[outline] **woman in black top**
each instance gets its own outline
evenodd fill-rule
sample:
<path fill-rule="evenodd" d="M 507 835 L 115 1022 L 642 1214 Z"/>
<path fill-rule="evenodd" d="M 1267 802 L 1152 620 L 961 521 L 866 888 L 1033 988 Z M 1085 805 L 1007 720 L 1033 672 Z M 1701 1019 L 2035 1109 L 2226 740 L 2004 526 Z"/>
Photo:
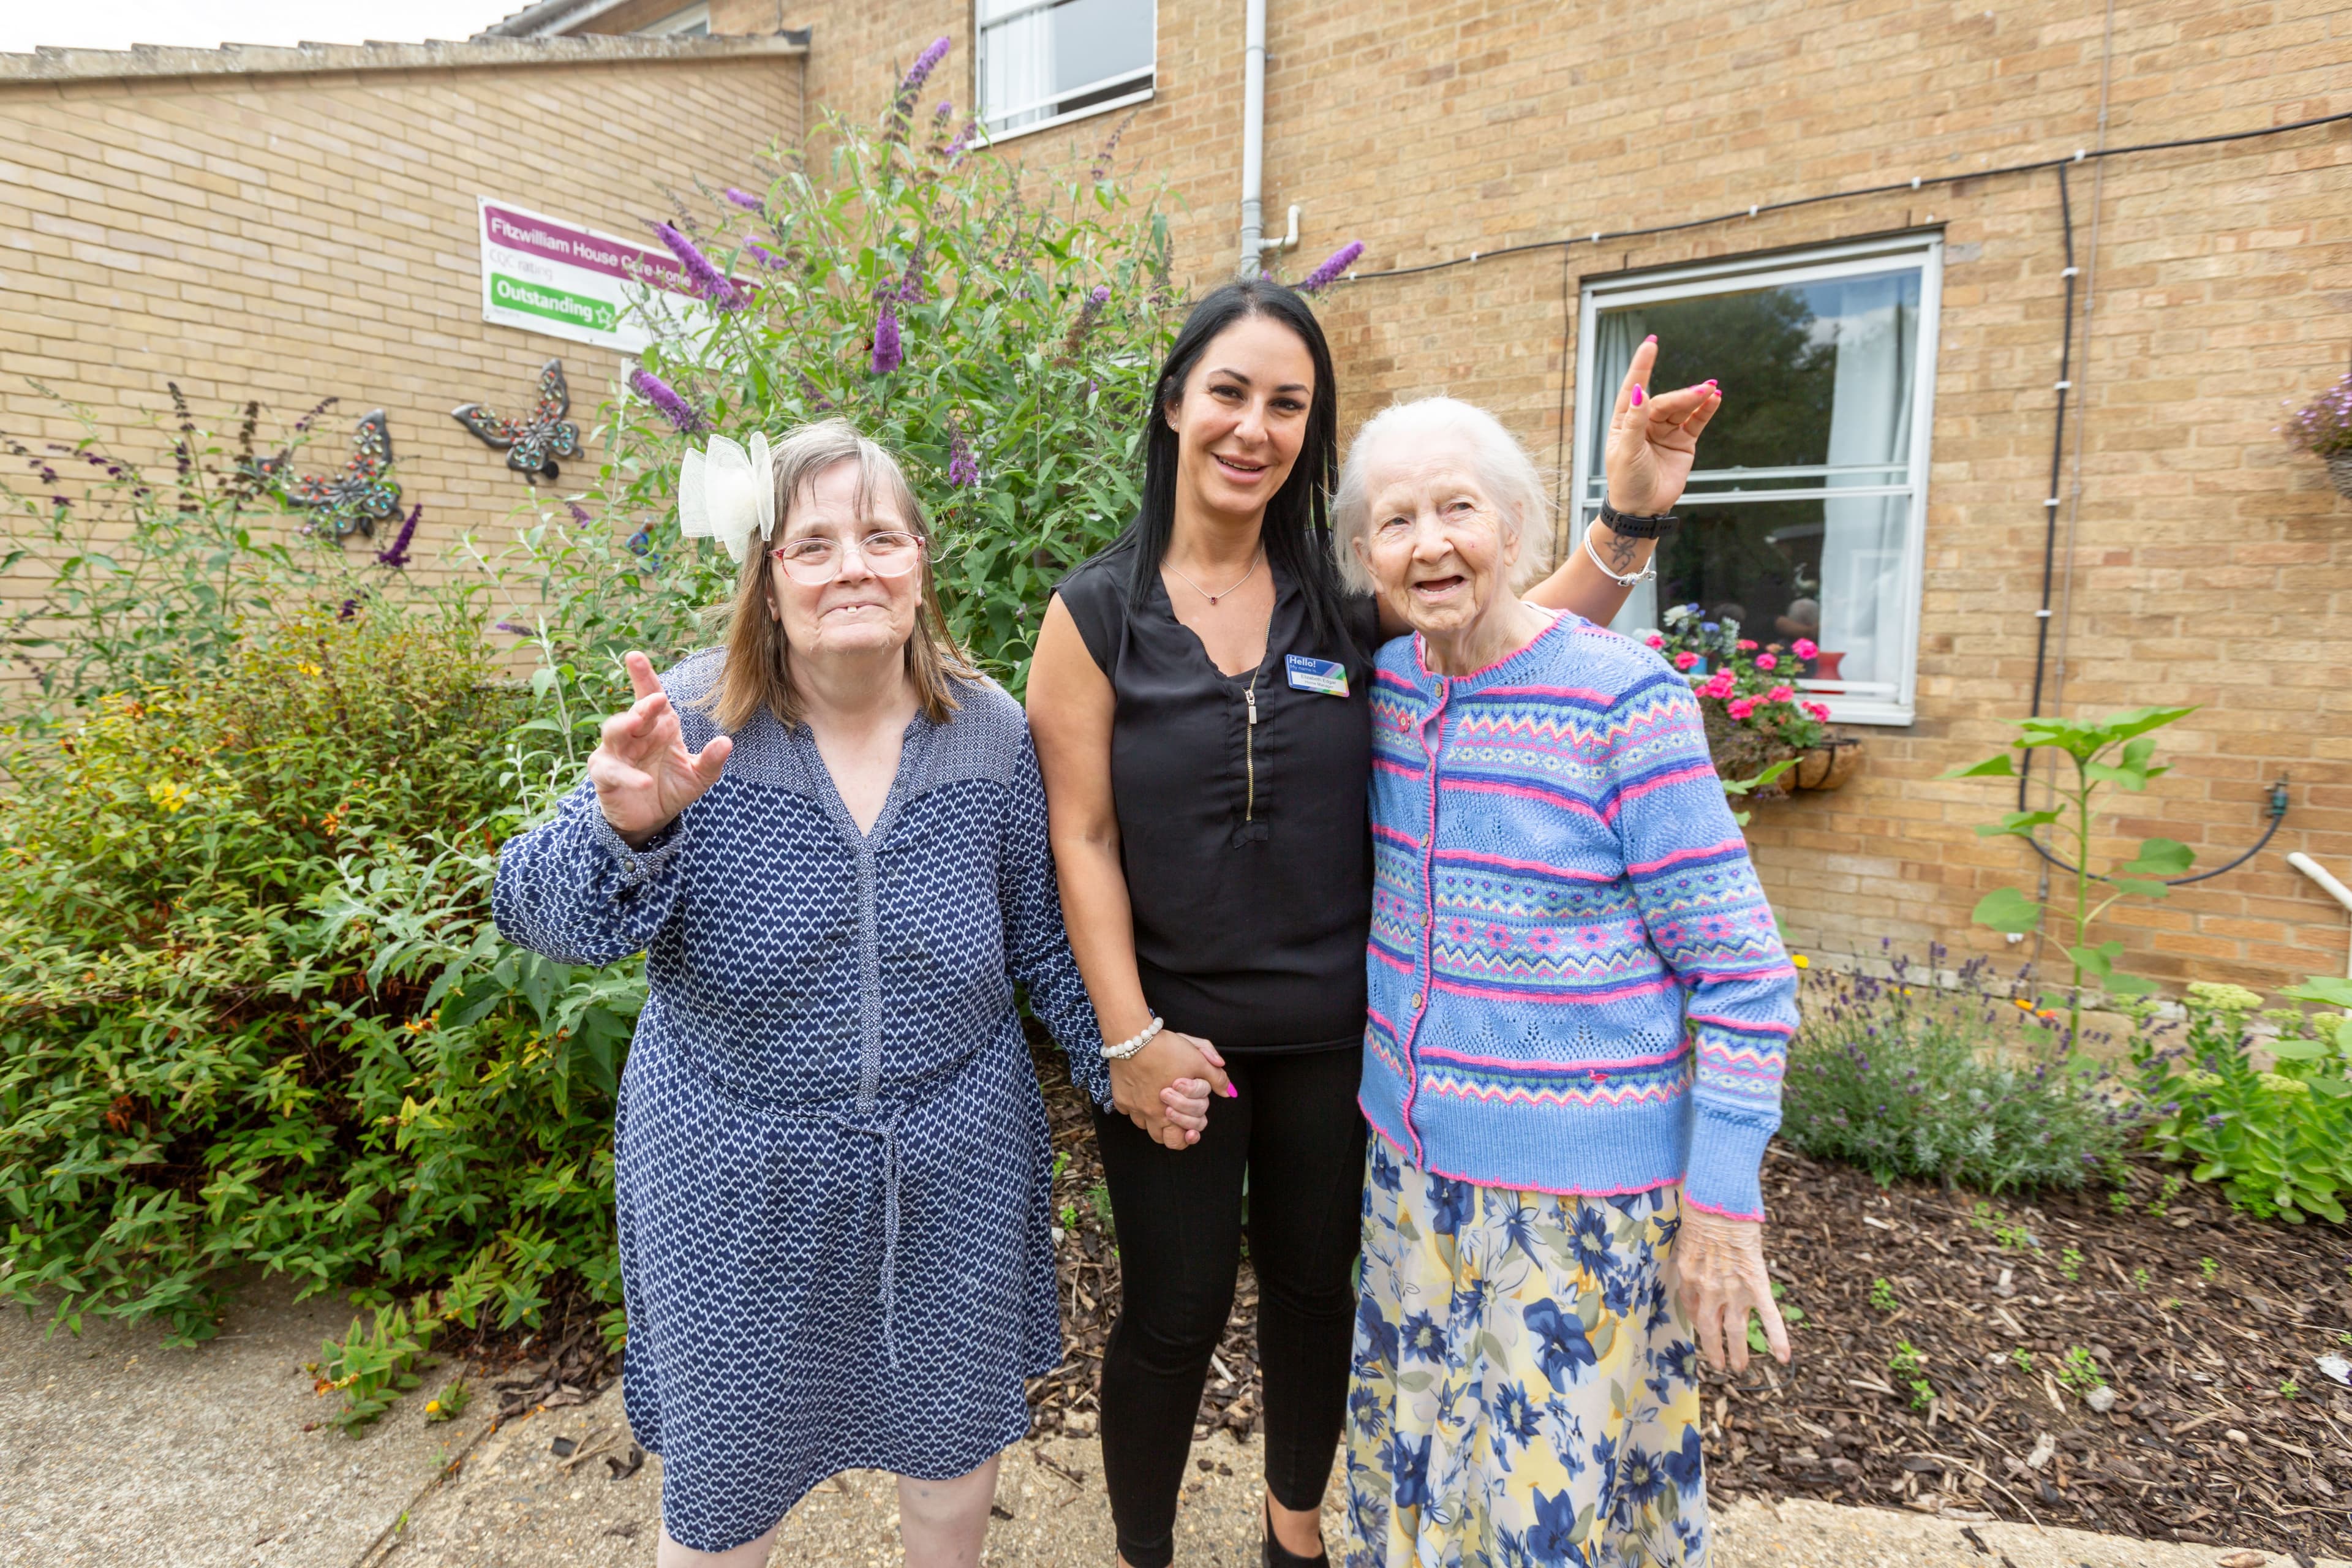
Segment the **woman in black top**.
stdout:
<path fill-rule="evenodd" d="M 1123 1264 L 1123 1307 L 1105 1352 L 1100 1396 L 1105 1468 L 1125 1568 L 1170 1564 L 1176 1503 L 1209 1361 L 1231 1310 L 1246 1189 L 1250 1250 L 1258 1280 L 1270 1564 L 1320 1562 L 1318 1512 L 1344 1416 L 1365 1132 L 1356 1107 L 1371 891 L 1368 805 L 1371 658 L 1388 627 L 1372 602 L 1341 595 L 1331 563 L 1324 510 L 1339 459 L 1334 376 L 1321 330 L 1297 295 L 1269 281 L 1220 287 L 1192 310 L 1155 387 L 1141 514 L 1117 543 L 1071 574 L 1045 615 L 1027 691 L 1070 942 L 1101 1024 L 1106 1054 L 1144 1041 L 1109 1067 L 1119 1114 L 1095 1118 Z M 1651 545 L 1595 525 L 1591 543 L 1527 596 L 1601 622 L 1614 615 Z M 1654 441 L 1688 445 L 1716 405 L 1712 385 L 1650 399 Z M 1643 346 L 1628 381 L 1645 379 L 1655 349 Z"/>

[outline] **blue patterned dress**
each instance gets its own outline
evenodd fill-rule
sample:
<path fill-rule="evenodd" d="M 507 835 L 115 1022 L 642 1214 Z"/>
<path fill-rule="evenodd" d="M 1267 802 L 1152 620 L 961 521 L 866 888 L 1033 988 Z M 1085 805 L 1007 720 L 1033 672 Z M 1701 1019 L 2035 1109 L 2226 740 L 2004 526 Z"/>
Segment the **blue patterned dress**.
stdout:
<path fill-rule="evenodd" d="M 628 1325 L 624 1403 L 637 1441 L 663 1458 L 665 1527 L 682 1545 L 715 1552 L 759 1537 L 829 1474 L 862 1467 L 937 1480 L 966 1474 L 1028 1431 L 1023 1377 L 1050 1372 L 1061 1356 L 1050 1226 L 1049 1128 L 1013 1001 L 1015 983 L 1066 1048 L 1079 1086 L 1108 1103 L 1098 1028 L 1064 936 L 1039 773 L 1020 707 L 994 686 L 969 685 L 949 722 L 911 722 L 896 779 L 870 834 L 856 830 L 808 732 L 763 714 L 738 734 L 722 778 L 642 852 L 613 833 L 584 784 L 551 821 L 504 847 L 494 893 L 498 926 L 514 942 L 565 963 L 603 965 L 645 950 L 650 987 L 622 1081 L 614 1139 L 619 1239 Z M 691 657 L 664 679 L 693 750 L 718 732 L 695 702 L 716 684 L 721 655 Z"/>

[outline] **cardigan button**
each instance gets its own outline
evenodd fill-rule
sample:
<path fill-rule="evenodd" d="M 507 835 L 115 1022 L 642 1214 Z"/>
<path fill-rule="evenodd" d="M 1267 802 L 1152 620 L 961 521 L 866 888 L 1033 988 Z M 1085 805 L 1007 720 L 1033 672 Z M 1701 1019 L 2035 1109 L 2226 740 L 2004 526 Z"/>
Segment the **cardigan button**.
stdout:
<path fill-rule="evenodd" d="M 1423 1008 L 1424 1001 L 1424 994 L 1415 993 L 1411 999 L 1410 1005 L 1415 1012 Z"/>

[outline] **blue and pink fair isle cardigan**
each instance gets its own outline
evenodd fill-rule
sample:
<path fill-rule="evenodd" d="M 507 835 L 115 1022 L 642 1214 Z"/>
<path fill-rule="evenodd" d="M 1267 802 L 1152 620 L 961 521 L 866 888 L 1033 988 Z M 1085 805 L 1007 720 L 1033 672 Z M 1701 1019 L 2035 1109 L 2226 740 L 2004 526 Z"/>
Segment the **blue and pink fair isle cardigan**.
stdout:
<path fill-rule="evenodd" d="M 1373 693 L 1375 891 L 1368 958 L 1370 1005 L 1360 1103 L 1372 1129 L 1423 1169 L 1483 1185 L 1581 1195 L 1638 1192 L 1680 1182 L 1693 1207 L 1760 1218 L 1759 1159 L 1780 1120 L 1780 1087 L 1795 1018 L 1796 978 L 1711 762 L 1696 702 L 1686 682 L 1651 649 L 1565 613 L 1524 650 L 1475 674 L 1449 679 L 1428 671 L 1418 637 L 1394 639 L 1381 653 Z"/>

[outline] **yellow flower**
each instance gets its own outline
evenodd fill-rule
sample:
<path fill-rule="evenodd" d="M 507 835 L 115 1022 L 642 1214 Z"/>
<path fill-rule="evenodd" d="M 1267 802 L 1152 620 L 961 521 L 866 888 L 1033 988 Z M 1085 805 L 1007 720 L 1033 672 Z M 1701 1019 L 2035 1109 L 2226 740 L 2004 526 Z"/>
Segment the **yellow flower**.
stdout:
<path fill-rule="evenodd" d="M 441 1407 L 439 1401 L 436 1399 L 428 1401 L 425 1408 L 427 1414 L 437 1414 Z"/>
<path fill-rule="evenodd" d="M 2014 1004 L 2019 1009 L 2031 1013 L 2034 1011 L 2033 1005 L 2029 1001 L 2021 998 L 2014 999 Z"/>
<path fill-rule="evenodd" d="M 2259 1074 L 2259 1081 L 2263 1088 L 2273 1093 L 2289 1097 L 2309 1093 L 2308 1085 L 2305 1081 L 2272 1072 Z"/>
<path fill-rule="evenodd" d="M 322 672 L 321 668 L 314 663 L 305 661 L 299 662 L 297 668 L 299 672 L 308 677 L 315 678 L 320 676 Z"/>
<path fill-rule="evenodd" d="M 2190 1004 L 2225 1012 L 2249 1012 L 2261 1008 L 2262 998 L 2259 994 L 2242 986 L 2222 983 L 2192 982 L 2186 987 L 2187 999 Z"/>
<path fill-rule="evenodd" d="M 1806 955 L 1801 953 L 1791 955 L 1790 961 L 1793 966 L 1801 971 L 1810 967 L 1810 961 Z"/>
<path fill-rule="evenodd" d="M 168 814 L 175 814 L 185 807 L 192 797 L 192 791 L 186 786 L 170 780 L 159 780 L 149 783 L 146 792 L 152 803 Z"/>

